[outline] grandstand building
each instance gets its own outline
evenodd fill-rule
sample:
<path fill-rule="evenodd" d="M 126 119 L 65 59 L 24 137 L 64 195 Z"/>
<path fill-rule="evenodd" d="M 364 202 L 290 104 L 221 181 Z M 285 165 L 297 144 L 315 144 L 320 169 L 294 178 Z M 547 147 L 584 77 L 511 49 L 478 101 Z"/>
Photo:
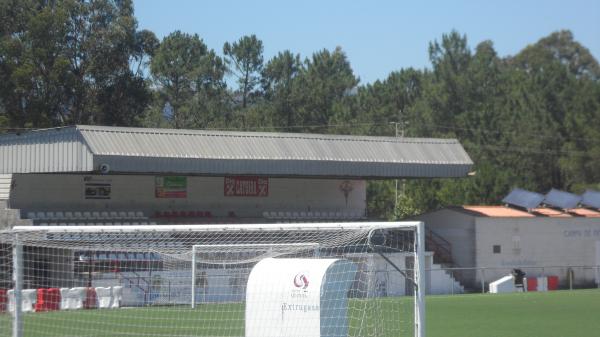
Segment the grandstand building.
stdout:
<path fill-rule="evenodd" d="M 22 225 L 120 225 L 248 223 L 363 221 L 370 218 L 366 206 L 367 181 L 371 179 L 465 177 L 471 169 L 472 161 L 457 140 L 276 133 L 260 133 L 132 128 L 96 126 L 74 126 L 0 136 L 0 198 L 4 199 L 0 208 L 0 228 Z M 27 287 L 62 286 L 55 284 L 43 284 L 44 280 L 73 279 L 56 275 L 46 275 L 43 267 L 52 261 L 36 261 L 35 274 L 24 274 Z M 101 263 L 105 260 L 127 260 L 129 266 L 156 263 L 150 255 L 113 257 L 100 254 L 83 258 Z M 77 269 L 76 264 L 72 269 L 53 272 L 67 273 Z"/>

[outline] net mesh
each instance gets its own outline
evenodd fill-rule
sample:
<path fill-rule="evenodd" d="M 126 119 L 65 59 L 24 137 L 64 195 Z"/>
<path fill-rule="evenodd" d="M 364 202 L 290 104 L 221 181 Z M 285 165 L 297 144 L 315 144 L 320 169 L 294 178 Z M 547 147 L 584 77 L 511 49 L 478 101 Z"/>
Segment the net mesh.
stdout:
<path fill-rule="evenodd" d="M 378 229 L 367 224 L 361 227 L 344 228 L 341 223 L 334 227 L 330 224 L 324 226 L 249 229 L 215 227 L 148 230 L 140 228 L 126 229 L 37 230 L 0 233 L 0 336 L 12 336 L 14 301 L 12 274 L 12 247 L 18 241 L 23 248 L 22 261 L 23 288 L 22 295 L 23 336 L 318 336 L 413 336 L 414 308 L 412 273 L 416 235 L 413 227 Z M 284 285 L 276 284 L 277 275 L 299 263 L 302 267 Z M 310 269 L 315 260 L 331 264 L 317 283 L 313 280 L 318 274 Z M 271 261 L 277 267 L 269 272 L 251 274 L 264 261 Z M 280 288 L 288 297 L 277 301 L 271 295 Z M 317 295 L 307 293 L 309 286 L 321 282 Z M 251 275 L 255 278 L 266 284 L 262 289 L 251 283 Z M 310 296 L 317 296 L 316 306 L 310 302 Z M 269 314 L 270 307 L 277 308 L 277 314 Z M 321 327 L 316 330 L 305 328 L 316 324 Z"/>

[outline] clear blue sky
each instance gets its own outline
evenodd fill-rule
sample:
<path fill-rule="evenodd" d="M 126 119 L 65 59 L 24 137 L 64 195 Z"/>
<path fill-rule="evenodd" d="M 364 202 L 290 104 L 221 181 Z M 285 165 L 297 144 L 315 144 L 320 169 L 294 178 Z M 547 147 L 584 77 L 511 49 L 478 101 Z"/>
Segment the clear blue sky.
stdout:
<path fill-rule="evenodd" d="M 503 56 L 516 54 L 521 49 L 556 30 L 569 29 L 574 33 L 575 39 L 591 50 L 596 59 L 600 59 L 600 0 L 506 0 L 490 2 L 485 0 L 459 1 L 355 1 L 349 0 L 245 1 L 215 0 L 211 1 L 189 0 L 134 0 L 136 17 L 139 21 L 139 28 L 153 30 L 160 39 L 174 30 L 198 34 L 210 48 L 222 55 L 223 42 L 234 41 L 245 35 L 256 34 L 264 43 L 265 61 L 280 51 L 288 49 L 305 57 L 322 48 L 332 49 L 340 45 L 346 53 L 356 74 L 360 77 L 362 84 L 385 78 L 392 71 L 408 67 L 422 68 L 429 67 L 428 44 L 454 29 L 467 36 L 471 49 L 484 40 L 492 40 L 499 55 Z"/>

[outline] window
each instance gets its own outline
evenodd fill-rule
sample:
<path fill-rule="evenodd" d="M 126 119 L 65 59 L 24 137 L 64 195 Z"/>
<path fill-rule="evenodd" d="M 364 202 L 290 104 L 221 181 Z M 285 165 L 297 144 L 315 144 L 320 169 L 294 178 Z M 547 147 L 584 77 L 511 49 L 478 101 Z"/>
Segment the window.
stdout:
<path fill-rule="evenodd" d="M 493 253 L 496 254 L 500 254 L 501 252 L 501 246 L 499 245 L 493 245 Z"/>

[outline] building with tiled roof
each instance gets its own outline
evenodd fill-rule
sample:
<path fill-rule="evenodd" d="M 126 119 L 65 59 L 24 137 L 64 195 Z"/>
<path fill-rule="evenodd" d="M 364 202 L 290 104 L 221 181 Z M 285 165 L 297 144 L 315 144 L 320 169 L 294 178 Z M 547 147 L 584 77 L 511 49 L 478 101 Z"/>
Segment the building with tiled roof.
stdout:
<path fill-rule="evenodd" d="M 424 222 L 428 232 L 427 249 L 435 252 L 434 260 L 445 263 L 447 267 L 459 268 L 453 273 L 465 286 L 480 289 L 482 281 L 486 284 L 510 273 L 513 268 L 523 269 L 529 276 L 558 276 L 561 287 L 567 287 L 571 278 L 575 286 L 597 286 L 600 282 L 600 209 L 579 207 L 570 209 L 561 209 L 541 206 L 527 210 L 516 207 L 502 206 L 470 206 L 450 207 L 420 215 L 416 219 Z"/>

